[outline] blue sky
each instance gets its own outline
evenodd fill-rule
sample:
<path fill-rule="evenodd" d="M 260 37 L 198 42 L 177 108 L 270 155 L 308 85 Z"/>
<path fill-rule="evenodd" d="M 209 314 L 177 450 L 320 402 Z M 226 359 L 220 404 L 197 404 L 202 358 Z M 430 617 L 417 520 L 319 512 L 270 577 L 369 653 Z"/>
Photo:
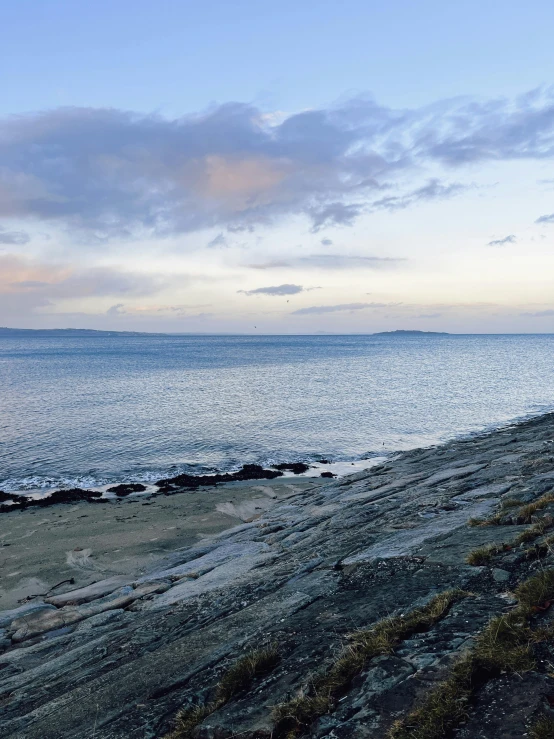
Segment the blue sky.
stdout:
<path fill-rule="evenodd" d="M 442 98 L 466 94 L 491 97 L 516 94 L 553 80 L 554 56 L 551 52 L 551 31 L 554 26 L 554 6 L 546 0 L 448 3 L 436 0 L 373 2 L 367 0 L 251 2 L 123 0 L 86 3 L 21 0 L 16 3 L 2 3 L 4 33 L 2 48 L 4 84 L 1 105 L 4 113 L 44 109 L 59 105 L 106 106 L 145 112 L 159 111 L 172 116 L 200 110 L 210 103 L 234 100 L 258 102 L 261 106 L 289 111 L 324 105 L 344 95 L 369 91 L 384 104 L 398 107 L 423 105 Z"/>
<path fill-rule="evenodd" d="M 3 81 L 0 103 L 0 325 L 88 327 L 178 331 L 369 331 L 393 328 L 464 331 L 554 331 L 554 105 L 553 4 L 545 2 L 279 2 L 58 2 L 22 0 L 1 6 L 4 37 L 0 57 Z"/>

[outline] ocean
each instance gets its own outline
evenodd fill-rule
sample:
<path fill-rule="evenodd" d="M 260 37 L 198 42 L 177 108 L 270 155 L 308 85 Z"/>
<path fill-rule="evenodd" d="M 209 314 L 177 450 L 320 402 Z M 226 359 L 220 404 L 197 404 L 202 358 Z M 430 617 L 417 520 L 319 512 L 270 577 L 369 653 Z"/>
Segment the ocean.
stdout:
<path fill-rule="evenodd" d="M 430 445 L 554 409 L 554 335 L 292 336 L 223 336 L 15 331 L 0 333 L 0 490 L 27 490 L 74 486 L 98 486 L 121 481 L 150 481 L 184 471 L 197 474 L 232 470 L 247 462 L 270 463 L 327 459 L 337 462 L 356 462 L 400 450 Z"/>

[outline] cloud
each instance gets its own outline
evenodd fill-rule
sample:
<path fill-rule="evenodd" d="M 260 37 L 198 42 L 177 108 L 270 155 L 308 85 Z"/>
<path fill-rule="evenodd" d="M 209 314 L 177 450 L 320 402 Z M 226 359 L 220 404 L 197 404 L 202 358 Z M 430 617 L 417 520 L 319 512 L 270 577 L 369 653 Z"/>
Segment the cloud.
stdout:
<path fill-rule="evenodd" d="M 533 317 L 550 317 L 554 316 L 554 309 L 549 309 L 541 311 L 521 313 L 522 316 Z"/>
<path fill-rule="evenodd" d="M 321 306 L 313 306 L 299 309 L 291 313 L 294 315 L 303 315 L 322 314 L 349 311 L 353 311 L 362 310 L 370 308 L 376 308 L 391 307 L 390 304 L 380 303 L 350 303 L 348 304 L 344 304 Z"/>
<path fill-rule="evenodd" d="M 279 268 L 289 267 L 290 263 L 285 261 L 279 260 L 272 260 L 272 261 L 261 263 L 247 264 L 243 266 L 258 270 L 265 270 Z"/>
<path fill-rule="evenodd" d="M 79 268 L 68 265 L 48 265 L 12 254 L 0 255 L 0 294 L 24 294 L 29 302 L 38 305 L 56 299 L 62 299 L 107 296 L 144 296 L 154 294 L 169 284 L 170 279 L 160 275 L 154 275 L 132 272 L 115 267 L 101 267 Z M 179 276 L 180 285 L 187 280 L 186 276 Z"/>
<path fill-rule="evenodd" d="M 384 209 L 392 211 L 406 208 L 411 206 L 420 201 L 428 201 L 448 198 L 465 191 L 474 187 L 474 185 L 467 185 L 456 182 L 445 185 L 437 178 L 432 178 L 425 185 L 418 188 L 401 196 L 390 196 L 374 201 L 371 205 L 371 209 Z"/>
<path fill-rule="evenodd" d="M 329 254 L 312 254 L 295 260 L 297 264 L 317 267 L 327 269 L 355 268 L 378 269 L 384 269 L 398 266 L 398 264 L 406 261 L 405 258 L 385 257 L 353 255 Z"/>
<path fill-rule="evenodd" d="M 516 238 L 514 234 L 512 234 L 500 239 L 491 240 L 487 245 L 490 246 L 502 246 L 508 244 L 512 244 L 516 242 Z"/>
<path fill-rule="evenodd" d="M 220 248 L 228 246 L 228 241 L 222 233 L 220 233 L 215 237 L 207 244 L 208 248 Z"/>
<path fill-rule="evenodd" d="M 24 231 L 10 231 L 0 226 L 0 244 L 3 245 L 18 245 L 16 246 L 24 245 L 30 241 L 30 236 Z"/>
<path fill-rule="evenodd" d="M 238 293 L 242 293 L 248 296 L 257 295 L 282 296 L 298 294 L 305 290 L 303 286 L 291 284 L 281 284 L 283 285 L 275 286 L 261 287 L 256 289 L 247 291 L 243 290 L 239 290 Z"/>
<path fill-rule="evenodd" d="M 554 213 L 550 214 L 549 214 L 541 216 L 534 222 L 537 224 L 549 224 L 554 223 Z"/>
<path fill-rule="evenodd" d="M 333 245 L 333 241 L 331 239 L 327 238 L 323 238 L 320 243 L 324 246 L 329 246 Z"/>
<path fill-rule="evenodd" d="M 276 260 L 263 263 L 246 264 L 245 267 L 260 270 L 268 270 L 280 268 L 303 267 L 312 267 L 326 269 L 346 269 L 355 268 L 374 269 L 374 270 L 395 268 L 407 260 L 402 257 L 385 257 L 357 255 L 327 254 L 319 254 L 318 253 L 300 257 L 292 258 L 287 261 Z"/>
<path fill-rule="evenodd" d="M 462 167 L 479 162 L 527 159 L 549 160 L 554 157 L 554 88 L 545 88 L 516 97 L 478 100 L 468 97 L 449 99 L 415 109 L 392 109 L 363 96 L 332 106 L 290 115 L 271 116 L 251 105 L 231 102 L 176 119 L 112 109 L 67 108 L 0 119 L 0 217 L 52 222 L 94 241 L 116 238 L 175 235 L 211 227 L 246 232 L 284 217 L 300 215 L 310 219 L 313 232 L 329 226 L 351 226 L 361 214 L 380 208 L 394 210 L 432 199 L 454 196 L 469 186 L 460 182 L 444 183 L 437 178 L 429 180 L 429 172 Z M 25 239 L 24 232 L 6 231 L 3 238 Z M 398 192 L 376 200 L 375 194 L 394 187 Z M 405 187 L 394 186 L 400 175 Z"/>
<path fill-rule="evenodd" d="M 111 317 L 116 316 L 122 315 L 126 313 L 126 311 L 124 307 L 124 304 L 119 303 L 110 307 L 106 312 L 106 315 Z"/>
<path fill-rule="evenodd" d="M 363 211 L 363 206 L 359 204 L 346 204 L 339 202 L 334 202 L 322 208 L 314 208 L 310 209 L 309 214 L 312 220 L 312 232 L 316 233 L 325 227 L 334 226 L 352 226 L 354 222 Z"/>

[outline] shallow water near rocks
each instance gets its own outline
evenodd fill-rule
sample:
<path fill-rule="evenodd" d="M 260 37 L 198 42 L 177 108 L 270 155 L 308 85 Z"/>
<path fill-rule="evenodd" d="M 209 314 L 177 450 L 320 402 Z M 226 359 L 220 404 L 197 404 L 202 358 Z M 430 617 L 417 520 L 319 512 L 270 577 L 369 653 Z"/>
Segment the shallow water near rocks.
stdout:
<path fill-rule="evenodd" d="M 234 469 L 242 464 L 325 459 L 343 463 L 394 451 L 426 445 L 498 425 L 554 407 L 554 335 L 516 336 L 197 336 L 19 332 L 0 337 L 0 489 L 11 490 L 77 486 L 99 486 L 122 481 L 150 481 L 182 472 L 199 473 Z"/>

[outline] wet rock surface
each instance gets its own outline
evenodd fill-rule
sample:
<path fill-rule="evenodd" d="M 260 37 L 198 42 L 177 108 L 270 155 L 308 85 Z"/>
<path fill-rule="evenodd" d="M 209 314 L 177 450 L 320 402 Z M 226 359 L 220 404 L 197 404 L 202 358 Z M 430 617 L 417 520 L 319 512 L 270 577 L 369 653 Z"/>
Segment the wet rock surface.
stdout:
<path fill-rule="evenodd" d="M 183 489 L 196 489 L 202 486 L 215 485 L 223 483 L 261 479 L 273 479 L 283 475 L 282 470 L 272 469 L 265 469 L 259 465 L 253 464 L 245 464 L 238 472 L 198 476 L 186 474 L 181 474 L 171 478 L 165 478 L 156 482 L 156 485 L 161 492 L 177 492 Z M 290 469 L 291 465 L 287 465 L 285 469 Z"/>
<path fill-rule="evenodd" d="M 118 497 L 126 496 L 132 493 L 140 492 L 144 492 L 147 488 L 143 485 L 139 483 L 124 483 L 108 488 L 106 492 L 115 493 Z"/>
<path fill-rule="evenodd" d="M 311 677 L 332 665 L 354 631 L 426 606 L 438 593 L 460 588 L 465 594 L 428 626 L 407 635 L 388 652 L 369 659 L 349 682 L 334 705 L 302 729 L 311 739 L 385 737 L 394 721 L 409 713 L 446 674 L 455 660 L 469 649 L 490 619 L 514 607 L 513 587 L 524 578 L 554 564 L 550 547 L 516 540 L 532 526 L 554 514 L 554 446 L 554 415 L 548 415 L 496 432 L 432 448 L 406 452 L 380 466 L 297 493 L 258 518 L 155 561 L 144 575 L 132 582 L 121 576 L 95 581 L 75 591 L 64 585 L 53 595 L 0 614 L 0 736 L 27 739 L 93 736 L 97 739 L 152 739 L 170 732 L 177 711 L 186 706 L 208 704 L 221 677 L 244 655 L 270 644 L 278 647 L 279 662 L 200 721 L 193 734 L 198 739 L 233 737 L 278 739 L 272 707 L 310 688 Z M 495 674 L 476 691 L 467 707 L 467 716 L 452 735 L 461 739 L 525 736 L 536 717 L 550 713 L 554 698 L 554 646 L 547 639 L 538 647 L 534 668 L 519 674 Z M 476 567 L 465 562 L 471 552 L 494 546 L 494 552 Z M 537 626 L 550 624 L 550 603 L 536 614 Z M 180 476 L 159 483 L 171 490 L 190 484 Z M 503 511 L 495 525 L 468 525 L 469 520 L 490 518 Z M 522 507 L 540 501 L 540 508 L 524 511 Z M 536 545 L 534 557 L 526 550 Z"/>
<path fill-rule="evenodd" d="M 46 497 L 35 499 L 21 495 L 14 495 L 9 498 L 15 503 L 12 505 L 4 505 L 0 506 L 0 512 L 11 512 L 15 509 L 42 508 L 59 504 L 73 504 L 77 502 L 84 501 L 97 503 L 100 502 L 106 502 L 102 498 L 102 493 L 97 491 L 75 488 L 56 491 Z"/>
<path fill-rule="evenodd" d="M 310 469 L 310 465 L 302 462 L 297 462 L 295 463 L 281 463 L 273 466 L 277 470 L 287 470 L 292 472 L 295 474 L 302 474 Z"/>

